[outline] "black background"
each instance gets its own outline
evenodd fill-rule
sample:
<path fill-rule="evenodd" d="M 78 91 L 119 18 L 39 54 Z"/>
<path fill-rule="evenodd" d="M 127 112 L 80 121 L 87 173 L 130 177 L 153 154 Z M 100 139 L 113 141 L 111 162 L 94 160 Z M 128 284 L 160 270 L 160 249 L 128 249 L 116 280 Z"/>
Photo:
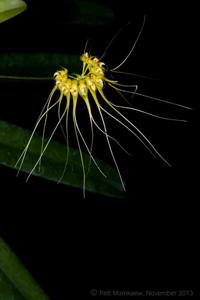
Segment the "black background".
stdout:
<path fill-rule="evenodd" d="M 80 296 L 90 296 L 90 290 L 119 290 L 142 291 L 151 290 L 166 291 L 193 290 L 197 296 L 199 286 L 196 275 L 197 265 L 197 236 L 198 221 L 197 217 L 199 156 L 197 114 L 199 97 L 196 92 L 197 40 L 196 8 L 186 4 L 170 1 L 146 1 L 126 1 L 120 2 L 104 1 L 115 11 L 115 19 L 112 24 L 102 25 L 71 25 L 64 27 L 59 24 L 66 2 L 60 1 L 60 7 L 43 1 L 30 1 L 29 8 L 25 13 L 1 25 L 1 51 L 46 52 L 60 52 L 81 53 L 87 38 L 91 38 L 91 47 L 96 52 L 101 53 L 115 32 L 126 23 L 131 22 L 111 47 L 106 60 L 114 66 L 124 58 L 134 41 L 146 14 L 146 24 L 141 38 L 133 54 L 122 70 L 147 75 L 157 80 L 134 78 L 139 85 L 140 92 L 166 99 L 191 107 L 192 111 L 185 110 L 162 104 L 158 105 L 141 97 L 136 100 L 139 108 L 155 108 L 158 112 L 176 117 L 188 119 L 189 123 L 177 123 L 151 119 L 140 115 L 133 115 L 137 123 L 171 164 L 171 169 L 158 159 L 154 159 L 135 139 L 123 131 L 119 131 L 124 143 L 133 152 L 133 158 L 128 157 L 123 153 L 118 154 L 119 165 L 126 182 L 127 191 L 125 199 L 121 200 L 103 197 L 90 193 L 83 199 L 82 192 L 33 177 L 26 184 L 24 177 L 15 177 L 16 172 L 1 166 L 1 213 L 0 226 L 1 234 L 52 299 L 62 300 Z M 20 125 L 25 121 L 30 129 L 32 125 L 27 117 L 22 121 L 25 112 L 19 107 L 17 111 L 4 102 L 0 117 Z M 45 97 L 49 87 L 43 87 L 40 95 Z M 77 12 L 72 0 L 70 6 L 73 12 Z M 24 86 L 22 93 L 28 93 L 29 86 Z M 36 118 L 37 111 L 32 119 Z M 14 99 L 18 101 L 19 95 Z"/>

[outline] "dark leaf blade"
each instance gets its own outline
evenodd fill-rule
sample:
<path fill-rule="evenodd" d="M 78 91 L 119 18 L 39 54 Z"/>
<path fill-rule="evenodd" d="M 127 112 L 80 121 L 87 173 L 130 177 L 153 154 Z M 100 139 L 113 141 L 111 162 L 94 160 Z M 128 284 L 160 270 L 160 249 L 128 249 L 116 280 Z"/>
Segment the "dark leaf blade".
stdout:
<path fill-rule="evenodd" d="M 6 81 L 9 77 L 15 77 L 20 76 L 17 78 L 26 77 L 28 81 L 28 79 L 34 77 L 40 79 L 40 77 L 49 77 L 49 79 L 53 78 L 53 74 L 59 69 L 66 66 L 69 70 L 69 72 L 78 72 L 81 68 L 81 63 L 79 55 L 74 54 L 52 53 L 44 53 L 46 52 L 38 53 L 28 53 L 24 52 L 20 53 L 14 52 L 2 52 L 0 55 L 1 59 L 0 68 L 0 79 L 6 79 Z"/>
<path fill-rule="evenodd" d="M 3 121 L 0 121 L 0 163 L 7 166 L 18 169 L 15 165 L 25 146 L 32 132 L 29 131 Z M 124 194 L 118 174 L 116 170 L 106 163 L 97 159 L 96 160 L 102 171 L 106 174 L 106 178 L 102 175 L 93 163 L 91 165 L 90 170 L 86 177 L 86 190 L 103 195 L 120 198 L 124 198 Z M 66 161 L 66 146 L 52 140 L 42 158 L 42 164 L 39 172 L 38 168 L 36 168 L 33 174 L 37 176 L 42 177 L 55 182 L 58 182 L 63 172 Z M 83 173 L 81 164 L 79 150 L 72 148 L 70 148 L 68 164 L 67 169 L 60 183 L 78 188 L 83 188 Z M 21 170 L 28 173 L 31 171 L 39 157 L 41 149 L 41 136 L 35 135 L 32 140 L 30 147 L 23 164 Z M 83 156 L 86 167 L 89 162 L 89 155 L 83 153 Z"/>
<path fill-rule="evenodd" d="M 11 250 L 2 238 L 0 236 L 0 300 L 49 300 L 49 298 L 43 291 L 39 286 L 37 282 L 36 282 L 17 257 Z"/>
<path fill-rule="evenodd" d="M 7 279 L 6 275 L 2 272 L 1 267 L 0 270 L 0 300 L 26 300 L 18 291 L 12 283 Z"/>

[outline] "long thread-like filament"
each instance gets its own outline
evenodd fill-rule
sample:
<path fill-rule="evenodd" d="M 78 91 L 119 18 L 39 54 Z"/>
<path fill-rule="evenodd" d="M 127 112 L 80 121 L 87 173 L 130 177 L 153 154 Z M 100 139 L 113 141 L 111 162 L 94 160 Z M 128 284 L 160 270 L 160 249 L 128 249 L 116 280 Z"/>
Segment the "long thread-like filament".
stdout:
<path fill-rule="evenodd" d="M 19 163 L 19 165 L 17 175 L 18 175 L 21 169 L 27 152 L 31 143 L 33 137 L 41 121 L 50 110 L 58 104 L 58 101 L 57 101 L 49 107 L 39 118 L 36 123 L 36 124 L 28 141 L 25 148 L 24 149 L 20 156 L 15 165 L 15 167 L 17 167 Z M 51 96 L 49 99 L 49 102 L 51 102 Z"/>
<path fill-rule="evenodd" d="M 30 177 L 36 168 L 45 152 L 47 148 L 55 133 L 57 129 L 60 124 L 66 113 L 66 109 L 65 109 L 60 119 L 56 125 L 50 136 L 43 149 L 38 159 L 30 172 L 26 180 L 27 181 L 28 181 Z"/>

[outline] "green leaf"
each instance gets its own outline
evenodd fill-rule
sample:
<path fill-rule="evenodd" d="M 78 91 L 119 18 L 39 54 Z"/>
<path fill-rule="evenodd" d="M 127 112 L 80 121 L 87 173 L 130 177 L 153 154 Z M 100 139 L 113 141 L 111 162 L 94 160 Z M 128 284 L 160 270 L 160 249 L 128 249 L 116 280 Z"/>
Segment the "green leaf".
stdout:
<path fill-rule="evenodd" d="M 15 165 L 31 134 L 29 131 L 3 121 L 0 121 L 0 163 L 9 167 L 16 168 Z M 106 163 L 97 159 L 96 160 L 102 171 L 106 174 L 106 178 L 102 175 L 93 163 L 91 163 L 90 171 L 88 173 L 86 177 L 86 190 L 100 194 L 120 198 L 124 196 L 124 194 L 118 174 L 116 170 Z M 42 159 L 42 165 L 40 171 L 36 168 L 34 175 L 38 176 L 57 182 L 62 175 L 66 160 L 66 146 L 57 142 L 52 141 L 49 145 Z M 70 147 L 69 159 L 68 162 L 67 169 L 61 181 L 61 183 L 82 189 L 83 183 L 83 176 L 79 150 Z M 35 135 L 32 140 L 32 142 L 28 151 L 21 170 L 30 173 L 30 172 L 38 159 L 40 154 L 41 144 L 41 136 Z M 89 163 L 89 155 L 82 153 L 86 167 Z"/>
<path fill-rule="evenodd" d="M 23 53 L 8 52 L 0 54 L 0 79 L 7 79 L 6 76 L 19 76 L 20 80 L 20 76 L 31 77 L 45 77 L 43 76 L 53 77 L 54 72 L 62 67 L 66 67 L 70 73 L 75 73 L 81 71 L 81 65 L 80 56 L 73 54 L 51 53 Z"/>
<path fill-rule="evenodd" d="M 24 1 L 20 0 L 0 0 L 0 23 L 1 23 L 9 19 L 14 17 L 25 10 L 27 7 L 26 3 Z"/>
<path fill-rule="evenodd" d="M 0 236 L 0 300 L 49 300 L 49 298 L 43 291 L 36 282 L 17 257 L 11 250 L 2 238 Z"/>

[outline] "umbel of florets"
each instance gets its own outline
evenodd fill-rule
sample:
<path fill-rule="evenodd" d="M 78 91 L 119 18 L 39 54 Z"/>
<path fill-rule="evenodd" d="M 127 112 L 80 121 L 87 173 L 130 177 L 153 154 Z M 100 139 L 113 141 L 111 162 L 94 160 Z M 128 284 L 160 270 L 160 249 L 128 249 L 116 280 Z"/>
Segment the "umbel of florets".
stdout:
<path fill-rule="evenodd" d="M 71 95 L 74 100 L 80 95 L 85 101 L 88 96 L 88 91 L 95 94 L 96 90 L 102 91 L 104 85 L 104 81 L 109 80 L 105 76 L 105 72 L 104 63 L 97 58 L 93 56 L 89 56 L 87 52 L 80 56 L 80 59 L 83 63 L 82 69 L 82 73 L 79 75 L 72 75 L 68 74 L 68 70 L 65 68 L 62 70 L 58 71 L 54 74 L 54 78 L 56 83 L 57 88 L 66 96 L 70 96 Z"/>
<path fill-rule="evenodd" d="M 112 147 L 111 142 L 116 144 L 127 153 L 127 152 L 116 138 L 111 135 L 105 120 L 104 115 L 108 116 L 117 123 L 123 127 L 139 140 L 149 151 L 152 155 L 161 158 L 166 164 L 170 166 L 166 159 L 159 153 L 150 141 L 140 129 L 130 120 L 123 113 L 124 110 L 129 110 L 160 119 L 186 122 L 182 120 L 160 116 L 153 113 L 135 108 L 130 104 L 129 106 L 121 105 L 117 102 L 116 103 L 108 99 L 106 95 L 106 85 L 114 90 L 117 95 L 117 99 L 121 98 L 121 100 L 128 102 L 124 94 L 136 95 L 153 100 L 186 108 L 184 106 L 139 93 L 137 84 L 123 84 L 115 80 L 107 78 L 105 64 L 95 56 L 91 56 L 86 52 L 79 57 L 82 62 L 82 70 L 81 74 L 69 74 L 66 67 L 54 73 L 55 84 L 40 115 L 24 150 L 15 165 L 21 170 L 25 158 L 33 137 L 40 123 L 44 121 L 43 129 L 43 133 L 41 145 L 41 151 L 38 159 L 28 175 L 27 180 L 35 170 L 37 166 L 41 166 L 41 160 L 58 127 L 61 126 L 64 134 L 67 146 L 66 163 L 64 170 L 58 182 L 61 181 L 66 170 L 69 152 L 68 127 L 68 120 L 69 112 L 72 112 L 73 125 L 79 151 L 83 174 L 83 194 L 85 197 L 86 179 L 86 172 L 84 158 L 82 154 L 82 144 L 90 155 L 90 160 L 94 163 L 103 176 L 106 176 L 97 163 L 93 155 L 93 125 L 105 136 L 112 159 L 117 171 L 122 185 L 125 191 L 125 187 Z M 91 142 L 89 146 L 79 126 L 76 112 L 79 98 L 84 100 L 87 110 L 91 128 Z M 58 114 L 58 120 L 49 138 L 46 142 L 44 138 L 48 115 L 51 110 L 57 106 Z M 112 72 L 129 75 L 130 73 L 115 71 L 122 66 L 134 49 L 134 44 L 130 52 L 124 60 L 116 67 L 108 71 Z M 96 106 L 100 119 L 98 122 L 93 114 L 93 110 Z M 56 91 L 60 92 L 58 98 L 54 97 Z M 62 126 L 63 120 L 65 123 L 65 131 Z M 92 100 L 96 105 L 91 105 Z"/>

